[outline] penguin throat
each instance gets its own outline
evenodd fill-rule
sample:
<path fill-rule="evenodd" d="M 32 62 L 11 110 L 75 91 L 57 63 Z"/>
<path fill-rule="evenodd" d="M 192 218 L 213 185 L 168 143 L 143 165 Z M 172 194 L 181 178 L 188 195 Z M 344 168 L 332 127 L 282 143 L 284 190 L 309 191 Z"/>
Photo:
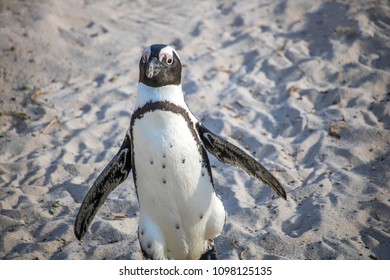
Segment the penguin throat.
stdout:
<path fill-rule="evenodd" d="M 184 98 L 181 84 L 177 85 L 168 85 L 160 87 L 151 87 L 144 84 L 140 82 L 138 85 L 138 92 L 136 102 L 136 109 L 142 107 L 146 104 L 156 102 L 167 101 L 176 105 L 183 107 L 187 107 Z"/>

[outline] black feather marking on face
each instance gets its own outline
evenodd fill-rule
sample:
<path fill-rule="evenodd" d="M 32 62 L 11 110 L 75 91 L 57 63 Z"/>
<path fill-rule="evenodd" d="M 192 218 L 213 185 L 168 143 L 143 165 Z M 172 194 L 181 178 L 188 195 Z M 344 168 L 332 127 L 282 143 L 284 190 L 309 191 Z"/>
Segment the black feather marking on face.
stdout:
<path fill-rule="evenodd" d="M 173 57 L 172 56 L 173 61 L 166 57 L 160 56 L 160 52 L 165 48 L 169 46 L 160 44 L 156 44 L 147 48 L 147 54 L 143 53 L 140 60 L 139 65 L 139 82 L 151 87 L 160 87 L 168 85 L 181 85 L 181 79 L 182 67 L 180 59 L 174 50 L 172 51 Z M 148 65 L 152 60 L 153 58 L 159 62 L 157 66 L 160 70 L 158 74 L 154 75 L 149 79 L 146 74 Z"/>

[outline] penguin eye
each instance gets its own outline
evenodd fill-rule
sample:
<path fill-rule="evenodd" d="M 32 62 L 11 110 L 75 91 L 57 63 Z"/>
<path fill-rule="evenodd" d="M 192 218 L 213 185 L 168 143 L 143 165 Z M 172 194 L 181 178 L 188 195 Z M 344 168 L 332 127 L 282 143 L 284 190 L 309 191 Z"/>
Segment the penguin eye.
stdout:
<path fill-rule="evenodd" d="M 171 57 L 167 57 L 166 60 L 167 65 L 172 65 L 173 61 L 173 58 Z"/>
<path fill-rule="evenodd" d="M 163 52 L 162 54 L 161 52 L 159 58 L 160 62 L 165 62 L 165 64 L 169 66 L 172 65 L 174 60 L 173 61 L 173 56 L 170 54 L 166 52 Z"/>

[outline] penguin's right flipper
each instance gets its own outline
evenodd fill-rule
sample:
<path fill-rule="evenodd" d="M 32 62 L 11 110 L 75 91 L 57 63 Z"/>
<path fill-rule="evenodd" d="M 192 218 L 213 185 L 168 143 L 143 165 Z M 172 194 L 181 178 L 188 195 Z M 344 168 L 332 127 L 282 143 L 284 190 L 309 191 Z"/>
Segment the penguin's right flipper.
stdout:
<path fill-rule="evenodd" d="M 121 147 L 115 156 L 98 177 L 87 194 L 79 210 L 74 227 L 75 236 L 80 240 L 84 235 L 98 210 L 104 203 L 111 192 L 128 177 L 132 167 L 131 142 L 130 134 L 128 130 Z"/>

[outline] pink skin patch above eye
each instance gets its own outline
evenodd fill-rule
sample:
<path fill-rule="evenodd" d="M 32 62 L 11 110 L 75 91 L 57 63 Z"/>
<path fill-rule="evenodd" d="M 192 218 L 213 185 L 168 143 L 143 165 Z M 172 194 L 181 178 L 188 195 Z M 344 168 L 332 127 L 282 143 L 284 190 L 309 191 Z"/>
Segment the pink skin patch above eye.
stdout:
<path fill-rule="evenodd" d="M 166 53 L 161 54 L 160 52 L 159 59 L 161 63 L 164 59 L 165 57 L 165 61 L 169 61 L 167 60 L 173 61 L 173 56 Z"/>
<path fill-rule="evenodd" d="M 172 49 L 167 49 L 168 47 L 165 48 L 160 51 L 159 57 L 159 61 L 162 62 L 165 58 L 165 62 L 166 61 L 170 60 L 173 61 L 173 56 Z"/>
<path fill-rule="evenodd" d="M 166 46 L 166 47 L 160 50 L 159 57 L 159 61 L 163 63 L 164 59 L 169 63 L 170 61 L 172 64 L 174 57 L 174 52 L 178 58 L 179 57 L 175 50 L 171 47 L 170 46 Z M 148 47 L 143 51 L 142 58 L 143 63 L 148 62 L 151 54 L 151 49 L 152 48 Z"/>

